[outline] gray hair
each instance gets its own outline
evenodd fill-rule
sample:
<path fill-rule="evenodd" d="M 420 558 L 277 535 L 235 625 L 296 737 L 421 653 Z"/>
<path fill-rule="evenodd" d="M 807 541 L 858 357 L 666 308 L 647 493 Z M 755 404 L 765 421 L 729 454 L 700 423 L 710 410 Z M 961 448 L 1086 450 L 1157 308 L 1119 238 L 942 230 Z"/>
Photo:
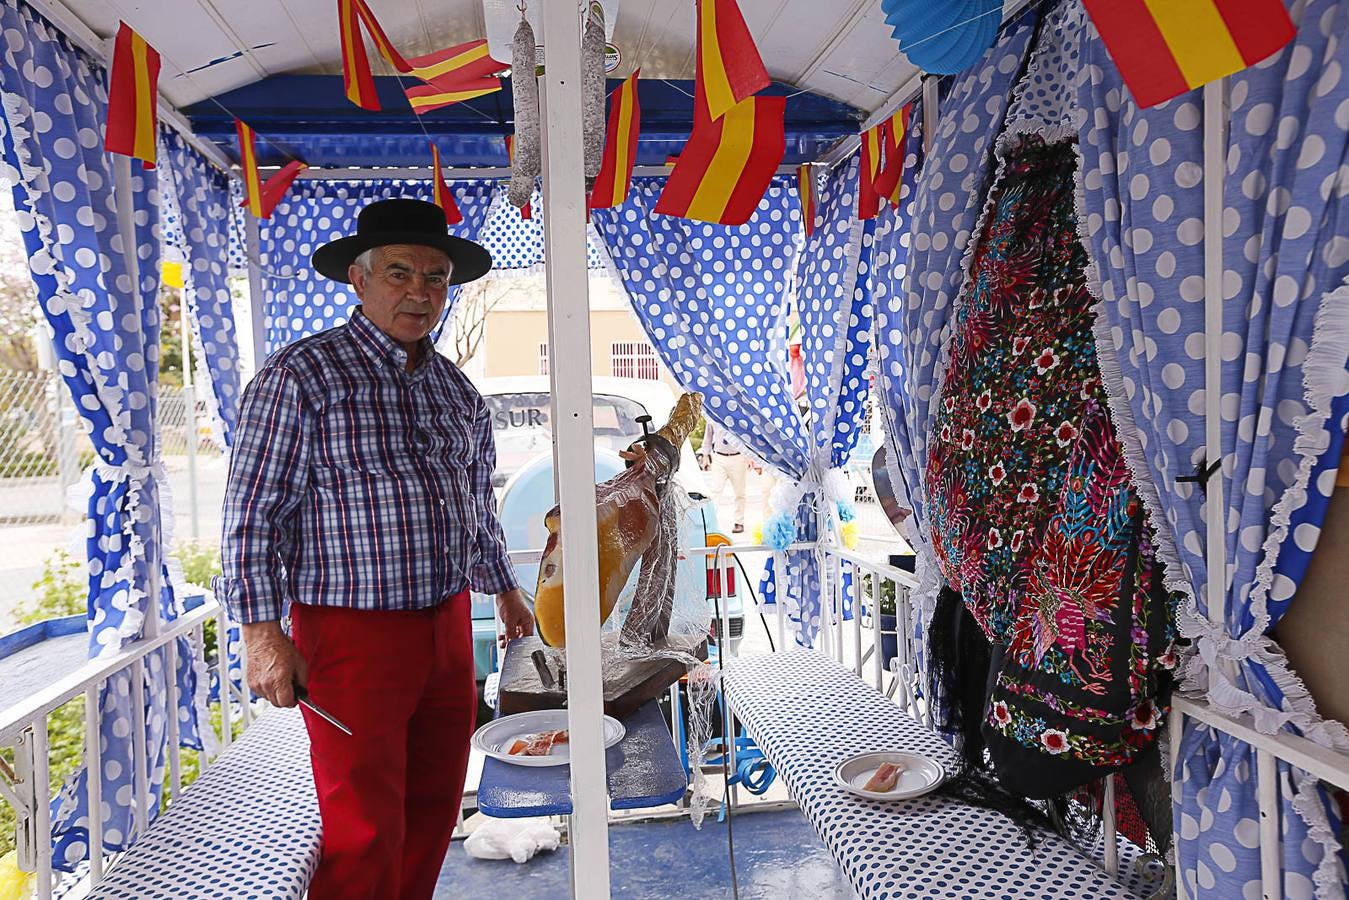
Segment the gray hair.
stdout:
<path fill-rule="evenodd" d="M 373 273 L 374 255 L 381 248 L 377 247 L 366 250 L 353 259 L 353 263 L 361 268 L 367 276 Z"/>

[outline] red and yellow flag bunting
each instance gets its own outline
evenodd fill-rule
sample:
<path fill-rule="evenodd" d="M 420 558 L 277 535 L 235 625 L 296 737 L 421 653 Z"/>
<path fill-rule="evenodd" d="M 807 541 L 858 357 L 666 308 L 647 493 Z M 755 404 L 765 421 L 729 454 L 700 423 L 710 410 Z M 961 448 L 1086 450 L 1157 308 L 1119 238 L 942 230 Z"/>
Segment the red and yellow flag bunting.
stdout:
<path fill-rule="evenodd" d="M 255 147 L 255 137 L 253 129 L 237 117 L 235 122 L 240 154 L 240 159 L 245 190 L 245 203 L 249 213 L 258 218 L 264 218 L 262 194 Z"/>
<path fill-rule="evenodd" d="M 109 89 L 108 116 L 105 134 L 105 149 L 109 152 L 135 157 L 144 161 L 145 168 L 153 168 L 156 161 L 157 130 L 157 81 L 160 68 L 160 55 L 143 38 L 125 23 L 121 21 L 115 42 Z"/>
<path fill-rule="evenodd" d="M 743 225 L 749 219 L 763 197 L 785 153 L 784 115 L 785 97 L 752 97 L 736 104 L 719 119 L 709 120 L 696 109 L 692 133 L 667 180 L 654 212 L 729 226 Z"/>
<path fill-rule="evenodd" d="M 338 0 L 339 25 L 346 95 L 353 103 L 367 110 L 378 111 L 380 107 L 362 34 L 362 26 L 368 32 L 378 52 L 396 71 L 409 75 L 413 69 L 392 44 L 365 0 Z"/>
<path fill-rule="evenodd" d="M 881 136 L 884 153 L 884 160 L 874 182 L 875 189 L 880 196 L 888 200 L 892 207 L 898 207 L 902 190 L 905 167 L 905 151 L 904 142 L 907 134 L 912 105 L 905 105 L 885 121 Z"/>
<path fill-rule="evenodd" d="M 1293 38 L 1295 30 L 1282 0 L 1085 0 L 1085 5 L 1110 54 L 1139 107 L 1151 107 L 1211 81 L 1239 71 L 1275 53 Z"/>
<path fill-rule="evenodd" d="M 610 112 L 601 167 L 593 187 L 589 203 L 591 208 L 610 208 L 624 202 L 629 192 L 640 127 L 640 105 L 638 97 L 637 82 L 640 70 L 636 70 L 610 96 Z"/>
<path fill-rule="evenodd" d="M 710 120 L 719 119 L 736 105 L 770 84 L 770 78 L 735 0 L 697 0 L 697 22 L 695 104 L 703 109 Z"/>
<path fill-rule="evenodd" d="M 418 115 L 456 103 L 499 91 L 502 87 L 500 79 L 493 76 L 506 67 L 489 56 L 487 43 L 485 39 L 460 44 L 426 56 L 410 59 L 411 73 L 427 83 L 404 90 L 411 106 Z"/>
<path fill-rule="evenodd" d="M 883 122 L 863 132 L 861 136 L 861 149 L 859 173 L 859 188 L 857 204 L 857 217 L 862 220 L 874 218 L 878 214 L 881 203 L 881 196 L 876 187 L 876 180 L 880 173 L 883 156 L 882 133 L 887 123 Z"/>
<path fill-rule="evenodd" d="M 806 235 L 811 236 L 815 229 L 815 219 L 817 206 L 814 177 L 811 164 L 804 164 L 797 167 L 798 194 L 800 199 L 802 219 Z"/>
<path fill-rule="evenodd" d="M 463 217 L 444 178 L 440 154 L 437 146 L 432 142 L 431 146 L 433 170 L 433 202 L 444 211 L 447 223 L 452 226 L 463 221 Z"/>
<path fill-rule="evenodd" d="M 292 160 L 271 176 L 260 187 L 261 209 L 261 218 L 268 219 L 280 201 L 285 195 L 293 182 L 300 172 L 308 168 L 307 164 L 298 160 Z M 247 196 L 239 205 L 244 208 L 249 206 L 249 200 Z"/>

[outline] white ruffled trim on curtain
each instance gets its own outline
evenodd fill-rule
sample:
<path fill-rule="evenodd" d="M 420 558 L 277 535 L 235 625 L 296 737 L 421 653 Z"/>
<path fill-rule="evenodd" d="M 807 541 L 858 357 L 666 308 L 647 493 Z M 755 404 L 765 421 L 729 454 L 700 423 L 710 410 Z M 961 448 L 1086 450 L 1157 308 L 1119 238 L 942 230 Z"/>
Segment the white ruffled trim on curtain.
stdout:
<path fill-rule="evenodd" d="M 1349 282 L 1324 295 L 1316 315 L 1312 341 L 1303 367 L 1305 398 L 1312 412 L 1297 419 L 1294 449 L 1300 463 L 1293 485 L 1276 501 L 1250 601 L 1255 624 L 1239 638 L 1231 638 L 1224 627 L 1215 626 L 1199 613 L 1192 596 L 1188 600 L 1178 621 L 1182 634 L 1194 641 L 1197 651 L 1186 667 L 1185 690 L 1208 691 L 1209 702 L 1220 712 L 1233 716 L 1250 715 L 1261 732 L 1272 733 L 1291 723 L 1313 742 L 1341 751 L 1349 751 L 1349 730 L 1341 723 L 1321 717 L 1307 688 L 1292 670 L 1282 649 L 1264 633 L 1269 623 L 1267 595 L 1282 544 L 1286 541 L 1293 511 L 1302 506 L 1313 469 L 1326 448 L 1325 427 L 1345 376 L 1345 361 L 1349 356 Z M 1284 696 L 1283 709 L 1273 710 L 1252 693 L 1231 682 L 1219 661 L 1253 660 L 1266 670 Z"/>
<path fill-rule="evenodd" d="M 1336 838 L 1321 799 L 1319 779 L 1302 769 L 1290 766 L 1293 777 L 1295 793 L 1291 804 L 1308 826 L 1308 837 L 1323 848 L 1323 856 L 1313 877 L 1315 896 L 1318 900 L 1342 900 L 1346 895 L 1346 875 L 1340 856 L 1342 845 Z"/>

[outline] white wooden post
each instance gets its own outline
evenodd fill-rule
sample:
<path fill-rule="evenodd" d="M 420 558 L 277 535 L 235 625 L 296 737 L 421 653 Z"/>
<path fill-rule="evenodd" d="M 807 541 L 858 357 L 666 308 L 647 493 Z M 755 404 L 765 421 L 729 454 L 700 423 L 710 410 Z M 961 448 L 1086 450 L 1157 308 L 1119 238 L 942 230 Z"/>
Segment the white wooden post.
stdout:
<path fill-rule="evenodd" d="M 188 468 L 188 486 L 191 536 L 194 542 L 200 540 L 200 524 L 197 465 L 197 426 L 194 375 L 191 359 L 191 349 L 189 314 L 189 276 L 182 289 L 180 303 L 180 327 L 183 391 L 182 395 L 185 411 L 184 431 Z"/>
<path fill-rule="evenodd" d="M 542 5 L 542 35 L 546 56 L 541 96 L 543 129 L 543 193 L 555 468 L 561 512 L 568 682 L 568 722 L 571 738 L 571 871 L 573 896 L 608 900 L 610 893 L 607 830 L 607 780 L 602 728 L 602 690 L 597 529 L 594 478 L 594 452 L 584 178 L 583 171 L 580 23 L 576 2 L 558 0 Z"/>
<path fill-rule="evenodd" d="M 259 220 L 250 214 L 244 215 L 246 230 L 246 246 L 245 251 L 248 262 L 250 315 L 249 320 L 250 341 L 253 355 L 252 374 L 256 374 L 266 360 L 264 292 L 261 264 L 260 237 Z"/>
<path fill-rule="evenodd" d="M 1223 320 L 1223 201 L 1226 135 L 1226 78 L 1204 85 L 1204 148 L 1203 152 L 1205 297 L 1205 466 L 1223 461 L 1221 415 Z M 1206 532 L 1207 608 L 1210 621 L 1217 629 L 1225 630 L 1226 552 L 1226 528 L 1222 470 L 1220 467 L 1206 483 Z M 1219 672 L 1210 672 L 1211 689 Z"/>

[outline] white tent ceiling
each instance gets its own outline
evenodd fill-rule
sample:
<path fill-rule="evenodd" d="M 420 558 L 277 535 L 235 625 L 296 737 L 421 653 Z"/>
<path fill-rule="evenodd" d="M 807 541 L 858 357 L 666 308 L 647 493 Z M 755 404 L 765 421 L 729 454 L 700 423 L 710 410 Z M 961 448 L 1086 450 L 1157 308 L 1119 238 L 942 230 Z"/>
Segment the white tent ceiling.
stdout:
<path fill-rule="evenodd" d="M 114 35 L 119 19 L 126 20 L 160 51 L 163 62 L 160 83 L 164 97 L 179 108 L 278 73 L 340 73 L 340 48 L 334 0 L 39 0 L 35 5 L 75 18 L 101 39 Z M 879 0 L 740 0 L 740 6 L 773 78 L 872 112 L 914 76 L 916 69 L 901 55 L 882 18 Z M 695 0 L 621 0 L 613 42 L 621 52 L 620 77 L 640 65 L 646 78 L 691 78 L 694 72 Z M 368 0 L 392 40 L 405 55 L 418 55 L 486 35 L 481 0 Z M 371 52 L 377 74 L 384 62 Z"/>

